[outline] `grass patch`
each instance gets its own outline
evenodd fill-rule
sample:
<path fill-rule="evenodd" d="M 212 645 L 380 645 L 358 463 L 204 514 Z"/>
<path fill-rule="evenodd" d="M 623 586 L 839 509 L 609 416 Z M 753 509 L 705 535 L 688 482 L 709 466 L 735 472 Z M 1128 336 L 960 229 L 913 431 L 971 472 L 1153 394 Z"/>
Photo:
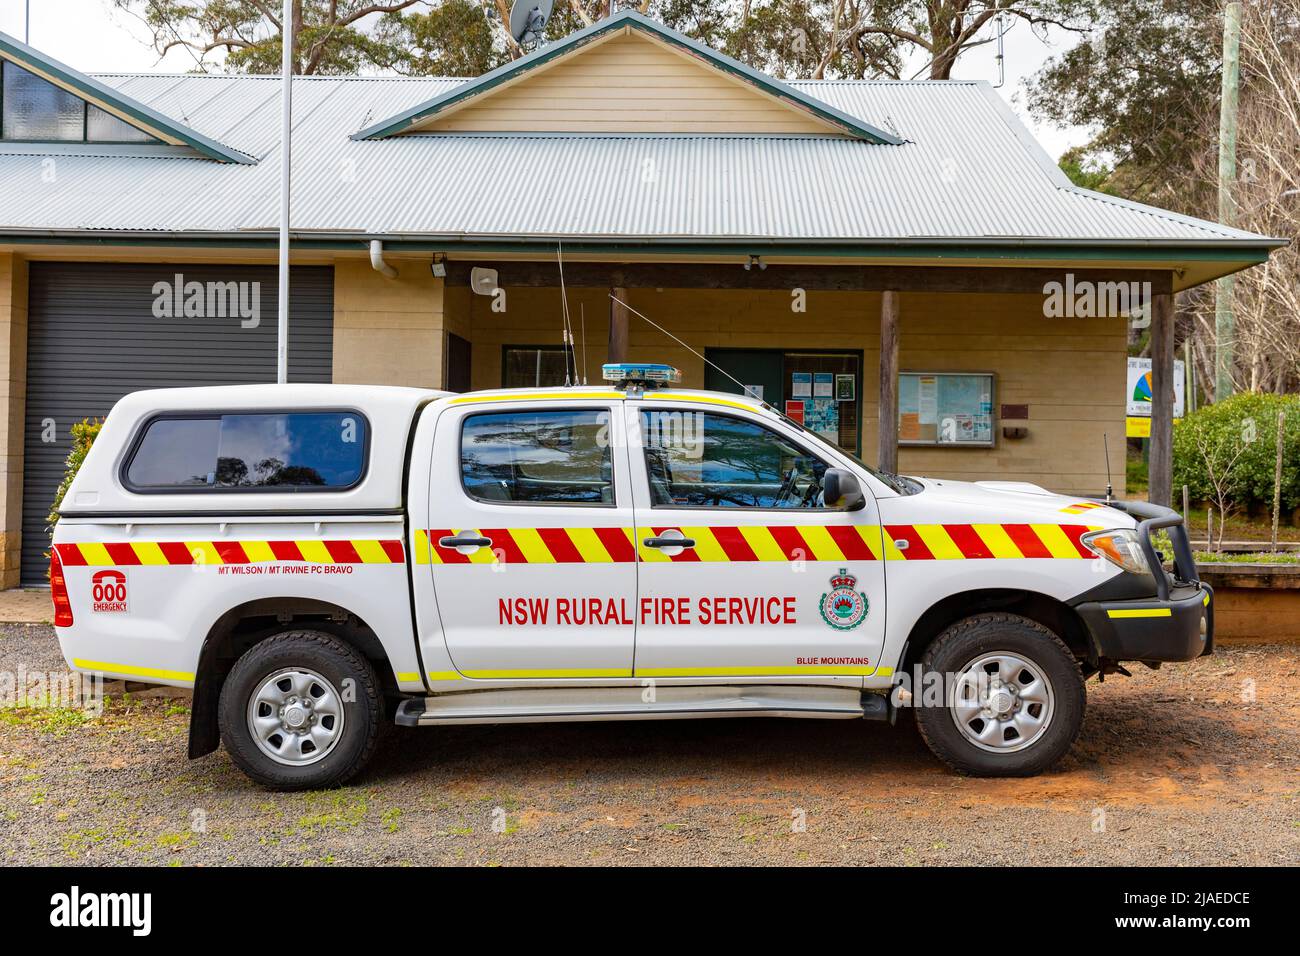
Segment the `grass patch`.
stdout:
<path fill-rule="evenodd" d="M 306 797 L 308 805 L 316 811 L 300 817 L 295 825 L 295 831 L 309 833 L 319 829 L 352 829 L 359 825 L 365 818 L 368 812 L 368 805 L 364 796 L 351 797 L 345 793 L 316 791 L 307 793 Z"/>
<path fill-rule="evenodd" d="M 12 726 L 29 728 L 61 737 L 96 718 L 84 708 L 53 705 L 48 698 L 34 697 L 23 697 L 14 702 L 0 705 L 0 723 Z"/>
<path fill-rule="evenodd" d="M 1194 558 L 1199 563 L 1261 564 L 1282 565 L 1300 565 L 1300 553 L 1292 552 L 1267 552 L 1247 553 L 1195 551 Z"/>

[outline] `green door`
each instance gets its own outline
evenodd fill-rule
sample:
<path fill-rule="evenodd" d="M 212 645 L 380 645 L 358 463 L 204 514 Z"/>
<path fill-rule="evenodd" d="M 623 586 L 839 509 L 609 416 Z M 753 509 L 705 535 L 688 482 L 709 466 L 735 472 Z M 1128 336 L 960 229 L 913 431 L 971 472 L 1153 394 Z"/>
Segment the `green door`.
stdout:
<path fill-rule="evenodd" d="M 781 351 L 709 348 L 705 350 L 707 359 L 746 386 L 756 387 L 750 391 L 761 390 L 756 395 L 779 409 L 784 398 L 783 381 L 783 355 Z M 706 365 L 704 387 L 709 390 L 742 394 L 741 385 L 711 365 Z"/>

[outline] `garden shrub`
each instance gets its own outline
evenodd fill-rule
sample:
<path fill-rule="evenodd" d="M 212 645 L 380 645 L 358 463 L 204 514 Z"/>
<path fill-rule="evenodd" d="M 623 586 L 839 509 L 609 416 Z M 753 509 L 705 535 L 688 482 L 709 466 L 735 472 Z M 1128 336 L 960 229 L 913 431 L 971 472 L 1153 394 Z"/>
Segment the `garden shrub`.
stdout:
<path fill-rule="evenodd" d="M 65 463 L 65 474 L 56 492 L 47 520 L 48 527 L 52 530 L 58 519 L 58 510 L 71 483 L 78 471 L 95 439 L 99 434 L 103 424 L 102 420 L 91 420 L 87 419 L 71 426 L 72 446 Z"/>
<path fill-rule="evenodd" d="M 1214 491 L 1201 445 L 1221 449 L 1217 456 L 1221 463 L 1227 462 L 1242 444 L 1245 450 L 1232 468 L 1228 483 L 1230 500 L 1240 508 L 1272 510 L 1278 411 L 1285 411 L 1281 502 L 1284 512 L 1300 507 L 1300 396 L 1280 395 L 1269 393 L 1243 393 L 1199 409 L 1175 426 L 1173 448 L 1173 481 L 1174 499 L 1180 498 L 1182 485 L 1187 484 L 1192 500 L 1207 501 L 1213 499 Z"/>

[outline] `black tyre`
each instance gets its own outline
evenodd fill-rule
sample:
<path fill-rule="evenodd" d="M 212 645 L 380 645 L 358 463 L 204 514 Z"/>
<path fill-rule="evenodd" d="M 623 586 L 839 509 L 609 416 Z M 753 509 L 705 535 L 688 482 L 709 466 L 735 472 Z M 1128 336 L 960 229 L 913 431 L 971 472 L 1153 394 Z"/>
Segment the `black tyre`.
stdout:
<path fill-rule="evenodd" d="M 324 631 L 298 630 L 277 634 L 255 645 L 238 660 L 223 685 L 219 707 L 220 738 L 236 764 L 257 783 L 276 790 L 314 789 L 340 785 L 360 771 L 372 755 L 382 721 L 382 693 L 371 664 L 349 645 Z"/>
<path fill-rule="evenodd" d="M 1083 675 L 1073 655 L 1057 635 L 1043 625 L 1011 613 L 989 613 L 969 617 L 950 626 L 927 649 L 921 661 L 925 673 L 943 674 L 943 703 L 924 699 L 923 688 L 914 688 L 918 726 L 928 746 L 941 760 L 960 772 L 977 776 L 1032 776 L 1051 766 L 1069 750 L 1080 730 L 1086 703 Z"/>

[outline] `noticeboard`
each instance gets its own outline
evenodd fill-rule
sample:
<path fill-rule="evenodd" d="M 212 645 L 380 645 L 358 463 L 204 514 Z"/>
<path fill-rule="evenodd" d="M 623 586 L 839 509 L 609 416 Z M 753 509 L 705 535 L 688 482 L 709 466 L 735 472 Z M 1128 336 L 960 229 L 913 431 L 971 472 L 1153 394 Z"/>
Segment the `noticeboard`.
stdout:
<path fill-rule="evenodd" d="M 994 377 L 992 373 L 902 372 L 899 377 L 899 444 L 968 447 L 989 447 L 993 445 L 993 405 Z"/>

